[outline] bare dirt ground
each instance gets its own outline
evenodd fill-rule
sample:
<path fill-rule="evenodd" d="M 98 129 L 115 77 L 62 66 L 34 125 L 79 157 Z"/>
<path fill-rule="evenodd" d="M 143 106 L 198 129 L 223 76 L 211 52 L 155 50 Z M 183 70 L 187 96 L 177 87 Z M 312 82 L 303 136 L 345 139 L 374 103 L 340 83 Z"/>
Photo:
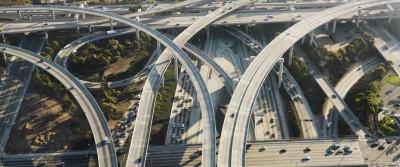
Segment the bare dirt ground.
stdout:
<path fill-rule="evenodd" d="M 133 62 L 136 57 L 132 56 L 128 56 L 130 57 L 126 57 L 122 58 L 116 62 L 108 66 L 104 72 L 104 76 L 106 77 L 112 74 L 121 73 L 125 71 L 131 67 L 131 64 L 129 63 Z"/>
<path fill-rule="evenodd" d="M 56 100 L 43 95 L 41 95 L 33 91 L 29 91 L 26 95 L 22 104 L 20 113 L 13 128 L 8 142 L 6 148 L 7 153 L 41 152 L 52 152 L 86 148 L 89 142 L 93 140 L 89 125 L 83 112 L 79 108 L 75 111 L 67 111 L 63 109 L 61 103 Z"/>

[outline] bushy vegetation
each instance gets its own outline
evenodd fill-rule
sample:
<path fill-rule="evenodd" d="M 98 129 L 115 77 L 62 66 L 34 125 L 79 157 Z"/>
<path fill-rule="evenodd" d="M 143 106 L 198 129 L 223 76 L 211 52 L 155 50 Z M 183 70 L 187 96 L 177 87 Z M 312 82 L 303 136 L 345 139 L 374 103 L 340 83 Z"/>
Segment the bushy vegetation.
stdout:
<path fill-rule="evenodd" d="M 32 3 L 32 0 L 0 0 L 0 4 L 1 6 L 8 5 L 21 5 L 28 4 Z"/>
<path fill-rule="evenodd" d="M 175 91 L 177 83 L 175 77 L 174 70 L 173 65 L 169 66 L 164 76 L 164 85 L 161 85 L 157 95 L 157 99 L 155 109 L 154 117 L 154 121 L 168 121 L 169 119 L 173 101 Z"/>
<path fill-rule="evenodd" d="M 34 89 L 45 95 L 58 99 L 62 100 L 63 107 L 67 110 L 73 111 L 77 109 L 76 102 L 74 102 L 72 96 L 66 88 L 57 80 L 52 76 L 46 72 L 40 69 L 37 69 L 34 74 L 32 80 L 33 85 Z M 57 53 L 65 43 L 72 40 L 75 35 L 74 35 L 69 38 L 65 38 L 60 36 L 55 36 L 49 39 L 48 43 L 45 46 L 41 53 L 41 55 L 49 59 L 50 60 L 54 60 L 54 58 Z M 61 45 L 59 41 L 63 41 Z M 59 40 L 62 38 L 64 40 Z"/>
<path fill-rule="evenodd" d="M 310 102 L 310 107 L 311 105 L 312 111 L 316 114 L 320 114 L 320 111 L 322 111 L 322 105 L 324 101 L 325 96 L 319 85 L 315 82 L 314 78 L 310 75 L 308 71 L 308 67 L 304 64 L 305 63 L 296 56 L 293 56 L 293 61 L 292 65 L 288 67 L 288 68 L 290 72 L 298 82 L 304 93 L 306 97 Z"/>
<path fill-rule="evenodd" d="M 149 54 L 148 51 L 150 48 L 151 42 L 151 38 L 147 35 L 141 34 L 141 40 L 132 40 L 133 36 L 125 36 L 118 39 L 114 38 L 107 41 L 101 40 L 91 43 L 85 45 L 78 50 L 77 53 L 73 53 L 70 59 L 69 66 L 72 73 L 79 78 L 86 80 L 97 81 L 105 81 L 111 79 L 115 79 L 121 77 L 125 77 L 128 75 L 133 76 L 132 72 L 138 72 L 144 66 Z M 130 63 L 131 67 L 127 71 L 109 76 L 104 76 L 104 72 L 108 66 L 124 58 L 135 56 L 135 59 Z"/>
<path fill-rule="evenodd" d="M 117 106 L 116 108 L 117 103 L 121 100 L 119 98 L 122 94 L 122 92 L 116 89 L 113 89 L 102 88 L 98 89 L 95 89 L 91 91 L 91 92 L 96 99 L 102 110 L 106 119 L 109 120 L 117 120 L 123 117 L 123 113 L 121 113 L 117 112 Z"/>
<path fill-rule="evenodd" d="M 379 136 L 385 136 L 392 135 L 394 130 L 395 124 L 395 123 L 392 117 L 388 116 L 385 116 L 381 121 L 378 127 L 378 132 L 377 132 Z"/>
<path fill-rule="evenodd" d="M 340 78 L 348 69 L 350 66 L 359 60 L 361 60 L 371 56 L 371 55 L 375 55 L 376 51 L 374 47 L 374 39 L 370 33 L 364 32 L 361 37 L 355 39 L 342 49 L 340 49 L 336 52 L 328 51 L 326 48 L 322 47 L 317 48 L 316 50 L 321 56 L 316 55 L 318 54 L 311 54 L 314 60 L 318 62 L 315 64 L 324 64 L 323 68 L 329 71 L 330 76 L 329 78 L 332 83 L 336 83 Z M 310 50 L 310 48 L 307 49 Z"/>
<path fill-rule="evenodd" d="M 387 74 L 387 65 L 382 64 L 368 73 L 351 89 L 346 98 L 346 101 L 349 105 L 352 110 L 358 117 L 363 124 L 370 127 L 374 131 L 379 133 L 378 113 L 382 111 L 383 103 L 381 99 L 381 92 L 382 86 L 380 83 L 384 78 Z M 385 130 L 380 132 L 387 132 Z"/>

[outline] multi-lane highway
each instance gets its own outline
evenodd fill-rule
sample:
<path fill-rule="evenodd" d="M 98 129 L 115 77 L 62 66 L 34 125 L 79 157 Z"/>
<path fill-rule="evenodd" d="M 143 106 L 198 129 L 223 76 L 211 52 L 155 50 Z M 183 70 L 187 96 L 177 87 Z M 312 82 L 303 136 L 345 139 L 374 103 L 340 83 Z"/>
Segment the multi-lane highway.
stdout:
<path fill-rule="evenodd" d="M 283 79 L 283 84 L 284 88 L 288 93 L 292 100 L 296 109 L 296 112 L 299 117 L 299 119 L 303 133 L 303 137 L 308 138 L 315 138 L 319 136 L 319 132 L 317 129 L 316 123 L 317 119 L 315 119 L 313 114 L 307 100 L 304 95 L 300 87 L 296 81 L 286 68 L 284 68 Z M 250 36 L 250 35 L 238 29 L 232 28 L 223 28 L 223 30 L 234 36 L 240 40 L 244 43 L 255 52 L 258 53 L 261 51 L 263 45 L 258 41 Z M 284 115 L 284 113 L 280 112 L 280 115 Z M 286 125 L 286 122 L 281 123 Z M 272 88 L 276 90 L 276 87 Z M 274 99 L 279 99 L 278 97 Z"/>
<path fill-rule="evenodd" d="M 296 110 L 297 111 L 295 111 L 298 116 L 300 124 L 302 130 L 302 134 L 304 138 L 317 138 L 321 136 L 320 132 L 317 125 L 318 117 L 314 116 L 311 110 L 311 108 L 308 101 L 299 85 L 294 78 L 285 67 L 284 69 L 283 78 L 283 83 L 282 83 L 284 88 L 290 97 L 293 103 Z"/>
<path fill-rule="evenodd" d="M 320 3 L 315 3 L 314 5 L 307 8 L 293 8 L 297 10 L 292 10 L 284 8 L 277 11 L 276 8 L 271 8 L 265 5 L 261 7 L 253 6 L 255 7 L 250 6 L 227 15 L 227 16 L 212 23 L 212 25 L 235 25 L 248 24 L 252 25 L 255 24 L 270 23 L 293 22 L 297 22 L 308 17 L 312 16 L 316 13 L 326 9 L 327 6 L 323 5 Z M 45 31 L 61 29 L 72 29 L 78 27 L 110 27 L 109 23 L 99 25 L 94 24 L 92 20 L 95 19 L 100 19 L 95 17 L 89 17 L 94 19 L 91 20 L 87 18 L 77 22 L 73 21 L 63 21 L 64 16 L 56 16 L 59 21 L 53 22 L 51 21 L 43 23 L 41 19 L 35 21 L 23 22 L 20 23 L 15 21 L 11 22 L 4 22 L 3 29 L 0 34 Z M 200 10 L 194 9 L 183 13 L 177 12 L 171 12 L 172 14 L 165 13 L 154 15 L 147 15 L 144 17 L 140 17 L 140 21 L 154 28 L 165 28 L 163 29 L 173 28 L 186 27 L 208 14 L 208 10 Z M 372 10 L 364 11 L 363 12 L 367 13 L 360 18 L 364 20 L 369 20 L 389 18 L 398 18 L 400 15 L 392 15 L 388 8 L 383 6 Z M 351 12 L 349 13 L 338 17 L 338 20 L 353 20 L 357 12 Z M 127 27 L 124 24 L 113 24 L 113 26 L 118 26 Z M 17 14 L 12 13 L 16 18 Z"/>
<path fill-rule="evenodd" d="M 353 131 L 357 134 L 356 135 L 362 138 L 367 137 L 364 135 L 370 134 L 368 131 L 361 123 L 351 110 L 342 97 L 338 94 L 334 88 L 324 76 L 320 73 L 318 69 L 306 54 L 304 50 L 298 46 L 294 46 L 295 53 L 300 56 L 302 57 L 302 59 L 308 68 L 309 72 L 316 82 L 321 88 L 326 95 L 329 100 L 330 100 L 342 117 L 347 117 L 345 118 L 350 119 L 350 124 L 362 130 L 359 131 Z"/>
<path fill-rule="evenodd" d="M 352 2 L 334 7 L 315 14 L 299 22 L 280 34 L 265 47 L 258 55 L 243 75 L 231 99 L 227 113 L 232 115 L 232 118 L 228 121 L 225 120 L 222 135 L 229 135 L 231 140 L 220 143 L 219 155 L 218 160 L 219 166 L 227 166 L 231 165 L 236 166 L 244 165 L 245 162 L 243 149 L 244 149 L 246 141 L 246 132 L 249 118 L 250 118 L 252 106 L 256 96 L 268 74 L 278 60 L 294 43 L 316 28 L 342 15 L 366 8 L 400 2 L 399 0 L 377 1 L 379 0 L 366 0 L 362 1 Z M 343 114 L 344 119 L 355 133 L 362 131 L 362 127 L 357 127 L 352 124 L 347 116 Z"/>
<path fill-rule="evenodd" d="M 36 65 L 44 70 L 61 82 L 67 88 L 77 101 L 80 105 L 86 116 L 91 128 L 96 145 L 99 166 L 117 166 L 116 154 L 114 148 L 110 132 L 108 128 L 107 122 L 101 110 L 96 101 L 86 88 L 71 74 L 66 70 L 60 66 L 51 61 L 32 52 L 16 47 L 4 44 L 0 44 L 1 52 L 18 57 Z"/>
<path fill-rule="evenodd" d="M 139 138 L 135 141 L 132 140 L 127 162 L 127 166 L 143 166 L 145 161 L 147 148 L 150 132 L 151 124 L 151 120 L 154 110 L 154 105 L 156 97 L 156 91 L 158 89 L 161 78 L 166 70 L 173 56 L 169 50 L 165 50 L 156 61 L 144 86 L 140 102 L 137 120 L 133 134 L 133 138 Z M 202 117 L 203 133 L 203 153 L 204 157 L 203 162 L 207 162 L 206 166 L 215 166 L 215 120 L 212 103 L 207 89 L 202 80 L 200 75 L 197 75 L 198 80 L 192 80 L 193 85 L 198 96 L 197 98 Z M 194 23 L 178 35 L 174 40 L 175 44 L 181 47 L 190 40 L 189 39 L 206 26 L 226 14 L 251 2 L 252 1 L 239 1 L 228 4 L 223 7 L 212 12 Z M 197 70 L 194 68 L 190 69 L 185 67 L 189 76 L 194 74 L 192 70 Z M 198 82 L 200 79 L 202 82 Z"/>
<path fill-rule="evenodd" d="M 352 67 L 339 81 L 335 86 L 335 90 L 342 99 L 344 99 L 347 93 L 357 82 L 360 79 L 370 70 L 377 66 L 382 62 L 380 58 L 375 57 L 371 57 L 371 58 L 365 60 L 358 65 Z M 324 122 L 323 130 L 324 136 L 331 137 L 338 137 L 338 114 L 331 101 L 327 100 L 325 103 L 324 107 L 323 112 L 326 122 Z"/>
<path fill-rule="evenodd" d="M 4 83 L 0 87 L 0 98 L 2 99 L 0 109 L 1 116 L 0 121 L 0 154 L 4 154 L 4 150 L 12 128 L 15 122 L 19 112 L 24 97 L 29 85 L 32 73 L 34 69 L 34 65 L 20 58 L 12 57 L 10 62 L 7 68 L 6 76 L 2 79 Z M 45 40 L 39 36 L 31 36 L 23 39 L 20 43 L 19 47 L 26 49 L 38 54 L 40 53 L 43 47 Z"/>

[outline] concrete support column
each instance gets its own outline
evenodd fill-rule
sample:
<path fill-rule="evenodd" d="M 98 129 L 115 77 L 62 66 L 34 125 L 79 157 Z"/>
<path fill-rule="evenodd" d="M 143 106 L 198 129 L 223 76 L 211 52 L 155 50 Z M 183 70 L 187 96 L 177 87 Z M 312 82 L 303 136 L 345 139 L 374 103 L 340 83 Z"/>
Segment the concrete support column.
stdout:
<path fill-rule="evenodd" d="M 84 12 L 82 15 L 83 20 L 84 19 L 86 18 Z M 84 8 L 84 4 L 80 4 L 80 8 Z"/>
<path fill-rule="evenodd" d="M 113 30 L 114 30 L 113 21 L 112 19 L 109 19 L 110 29 Z"/>
<path fill-rule="evenodd" d="M 361 7 L 358 7 L 358 11 L 356 23 L 356 27 L 358 28 L 360 24 L 361 20 Z"/>
<path fill-rule="evenodd" d="M 140 40 L 140 33 L 139 29 L 136 29 L 136 39 L 139 40 Z M 138 16 L 136 16 L 136 19 L 139 23 L 140 21 L 140 17 Z M 137 11 L 137 12 L 141 12 L 141 11 L 140 7 Z"/>
<path fill-rule="evenodd" d="M 174 67 L 175 73 L 176 81 L 179 81 L 179 69 L 178 64 L 179 66 L 177 58 L 174 58 Z"/>
<path fill-rule="evenodd" d="M 156 45 L 157 52 L 157 56 L 160 56 L 161 52 L 161 45 L 159 41 L 157 41 L 157 47 Z"/>
<path fill-rule="evenodd" d="M 136 39 L 139 40 L 140 40 L 140 30 L 138 29 L 136 29 Z"/>
<path fill-rule="evenodd" d="M 334 35 L 336 30 L 337 19 L 334 19 L 333 23 L 332 32 Z"/>
<path fill-rule="evenodd" d="M 296 10 L 293 3 L 289 3 L 289 10 L 293 11 Z"/>
<path fill-rule="evenodd" d="M 310 41 L 309 39 L 309 44 L 311 47 L 314 41 L 314 30 L 313 30 L 309 33 Z"/>
<path fill-rule="evenodd" d="M 79 21 L 79 14 L 74 14 L 74 21 L 77 22 Z"/>
<path fill-rule="evenodd" d="M 48 40 L 48 34 L 46 30 L 45 33 L 45 39 Z"/>
<path fill-rule="evenodd" d="M 388 19 L 388 23 L 391 23 L 391 21 L 396 12 L 390 4 L 387 4 L 388 9 L 391 11 L 390 15 Z"/>
<path fill-rule="evenodd" d="M 5 43 L 6 43 L 5 39 L 5 35 L 3 34 L 1 34 L 2 42 Z"/>
<path fill-rule="evenodd" d="M 279 65 L 278 78 L 278 86 L 279 88 L 282 84 L 283 76 L 283 72 L 284 60 L 283 58 L 279 58 L 278 61 Z"/>
<path fill-rule="evenodd" d="M 164 76 L 160 78 L 162 79 L 161 80 L 162 86 L 164 86 L 164 78 L 166 76 Z"/>
<path fill-rule="evenodd" d="M 55 13 L 52 9 L 50 12 L 51 12 L 52 18 L 53 20 L 57 19 L 55 17 Z"/>
<path fill-rule="evenodd" d="M 89 33 L 92 33 L 92 25 L 89 25 L 88 27 Z"/>
<path fill-rule="evenodd" d="M 301 39 L 301 44 L 303 45 L 305 41 L 305 37 L 304 35 Z"/>
<path fill-rule="evenodd" d="M 18 10 L 17 12 L 18 14 L 18 18 L 21 19 L 22 19 L 22 16 L 21 11 Z"/>
<path fill-rule="evenodd" d="M 288 63 L 289 67 L 292 63 L 292 61 L 294 53 L 294 48 L 292 45 L 289 50 Z"/>
<path fill-rule="evenodd" d="M 247 23 L 245 26 L 245 32 L 248 33 L 249 29 L 249 25 Z"/>

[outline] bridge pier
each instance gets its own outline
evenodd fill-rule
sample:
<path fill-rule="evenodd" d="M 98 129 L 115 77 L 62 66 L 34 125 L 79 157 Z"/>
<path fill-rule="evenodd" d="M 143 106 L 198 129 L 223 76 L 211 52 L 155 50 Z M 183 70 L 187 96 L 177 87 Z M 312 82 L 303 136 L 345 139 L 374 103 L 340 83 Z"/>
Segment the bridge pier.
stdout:
<path fill-rule="evenodd" d="M 301 39 L 301 45 L 303 45 L 305 41 L 305 37 L 304 35 Z"/>
<path fill-rule="evenodd" d="M 139 40 L 140 40 L 140 33 L 139 29 L 136 29 L 136 39 Z"/>
<path fill-rule="evenodd" d="M 113 21 L 112 19 L 109 20 L 110 28 L 112 30 L 114 30 Z"/>
<path fill-rule="evenodd" d="M 22 19 L 22 15 L 20 10 L 17 11 L 18 15 L 18 18 L 21 19 Z"/>
<path fill-rule="evenodd" d="M 92 25 L 89 25 L 88 28 L 89 33 L 92 33 Z"/>
<path fill-rule="evenodd" d="M 288 63 L 289 67 L 292 63 L 292 61 L 294 53 L 294 48 L 292 45 L 289 50 Z"/>
<path fill-rule="evenodd" d="M 74 21 L 77 22 L 79 21 L 79 14 L 74 14 Z"/>
<path fill-rule="evenodd" d="M 2 42 L 5 43 L 6 43 L 5 36 L 4 34 L 1 34 Z"/>
<path fill-rule="evenodd" d="M 140 40 L 140 33 L 139 29 L 136 29 L 136 39 L 139 40 Z M 139 23 L 140 21 L 140 17 L 138 16 L 136 16 L 136 19 Z M 141 12 L 141 11 L 140 7 L 137 11 L 137 12 Z"/>
<path fill-rule="evenodd" d="M 48 33 L 49 32 L 45 31 L 45 39 L 48 40 L 49 36 L 48 38 Z"/>
<path fill-rule="evenodd" d="M 335 34 L 337 22 L 337 19 L 334 19 L 333 23 L 332 32 L 334 34 Z"/>
<path fill-rule="evenodd" d="M 311 47 L 314 41 L 314 30 L 310 32 L 309 35 L 310 41 L 309 39 L 309 44 Z"/>
<path fill-rule="evenodd" d="M 84 8 L 84 4 L 80 4 L 80 8 L 84 9 L 82 8 Z M 84 13 L 82 13 L 82 18 L 85 19 L 86 18 Z"/>
<path fill-rule="evenodd" d="M 245 32 L 248 33 L 249 29 L 249 25 L 247 23 L 245 26 Z"/>
<path fill-rule="evenodd" d="M 358 11 L 356 23 L 356 26 L 358 29 L 361 21 L 361 7 L 358 7 Z"/>
<path fill-rule="evenodd" d="M 281 87 L 283 78 L 283 70 L 284 62 L 284 58 L 279 58 L 278 61 L 279 65 L 278 78 L 278 87 Z"/>
<path fill-rule="evenodd" d="M 55 17 L 55 12 L 52 10 L 50 11 L 52 16 L 53 22 L 56 18 Z"/>
<path fill-rule="evenodd" d="M 388 9 L 392 12 L 391 13 L 388 19 L 388 23 L 390 24 L 393 16 L 394 16 L 396 12 L 390 4 L 387 4 Z"/>
<path fill-rule="evenodd" d="M 156 50 L 157 48 L 157 56 L 160 56 L 161 52 L 161 45 L 159 41 L 157 41 Z"/>

